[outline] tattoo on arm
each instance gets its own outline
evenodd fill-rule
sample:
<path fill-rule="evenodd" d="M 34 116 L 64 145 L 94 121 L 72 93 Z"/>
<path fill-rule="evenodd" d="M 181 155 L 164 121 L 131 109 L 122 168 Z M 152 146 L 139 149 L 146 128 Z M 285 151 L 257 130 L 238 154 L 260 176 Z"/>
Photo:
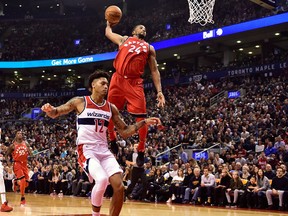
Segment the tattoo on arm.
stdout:
<path fill-rule="evenodd" d="M 71 99 L 66 103 L 55 108 L 55 116 L 59 116 L 67 114 L 76 109 L 76 107 L 75 103 L 77 99 L 78 101 L 79 97 L 75 97 Z"/>
<path fill-rule="evenodd" d="M 119 117 L 118 119 L 114 120 L 114 124 L 117 130 L 126 130 L 128 127 L 124 121 Z"/>
<path fill-rule="evenodd" d="M 112 119 L 115 126 L 120 135 L 124 138 L 126 138 L 134 134 L 142 127 L 146 124 L 145 120 L 143 120 L 132 125 L 127 125 L 120 117 L 120 115 L 118 110 L 113 104 L 112 108 L 112 112 L 113 114 Z"/>
<path fill-rule="evenodd" d="M 124 138 L 126 138 L 138 132 L 138 130 L 146 124 L 145 120 L 143 120 L 141 121 L 136 123 L 132 125 L 128 125 L 128 127 L 125 123 L 125 127 L 119 128 L 119 129 L 116 127 L 121 136 Z M 116 124 L 114 125 L 116 126 Z"/>

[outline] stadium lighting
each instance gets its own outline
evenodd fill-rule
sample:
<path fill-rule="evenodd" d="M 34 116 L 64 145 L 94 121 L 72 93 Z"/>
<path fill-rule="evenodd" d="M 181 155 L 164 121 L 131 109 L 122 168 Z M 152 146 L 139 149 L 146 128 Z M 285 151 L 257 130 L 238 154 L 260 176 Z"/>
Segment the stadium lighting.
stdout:
<path fill-rule="evenodd" d="M 239 44 L 243 41 L 238 40 L 237 43 Z"/>
<path fill-rule="evenodd" d="M 250 55 L 254 53 L 250 51 L 250 52 L 247 53 L 250 54 Z"/>
<path fill-rule="evenodd" d="M 243 51 L 243 48 L 239 48 L 239 51 Z"/>
<path fill-rule="evenodd" d="M 260 45 L 256 45 L 255 48 L 260 48 Z"/>
<path fill-rule="evenodd" d="M 175 57 L 179 55 L 176 53 L 172 55 L 175 56 Z"/>
<path fill-rule="evenodd" d="M 280 34 L 278 31 L 276 34 L 275 32 L 275 36 L 279 36 Z"/>

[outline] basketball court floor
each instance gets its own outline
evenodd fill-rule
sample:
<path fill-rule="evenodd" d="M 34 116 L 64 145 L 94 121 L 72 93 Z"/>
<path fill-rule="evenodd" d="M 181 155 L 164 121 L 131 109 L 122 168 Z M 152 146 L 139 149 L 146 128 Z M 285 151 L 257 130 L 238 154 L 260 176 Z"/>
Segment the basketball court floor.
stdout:
<path fill-rule="evenodd" d="M 1 212 L 0 215 L 7 216 L 22 216 L 26 215 L 41 216 L 52 216 L 50 215 L 59 216 L 91 216 L 91 209 L 90 200 L 86 198 L 65 196 L 61 198 L 47 195 L 31 194 L 26 194 L 26 201 L 27 203 L 25 207 L 20 207 L 20 194 L 8 193 L 7 196 L 9 203 L 15 209 L 9 213 Z M 127 201 L 123 206 L 120 216 L 265 216 L 280 216 L 288 215 L 288 212 L 271 211 L 265 210 L 261 211 L 259 210 L 231 209 L 216 207 L 207 207 L 188 205 L 175 204 L 157 203 L 146 203 L 131 201 Z M 103 204 L 101 214 L 103 216 L 108 215 L 109 209 L 109 200 L 105 199 Z"/>

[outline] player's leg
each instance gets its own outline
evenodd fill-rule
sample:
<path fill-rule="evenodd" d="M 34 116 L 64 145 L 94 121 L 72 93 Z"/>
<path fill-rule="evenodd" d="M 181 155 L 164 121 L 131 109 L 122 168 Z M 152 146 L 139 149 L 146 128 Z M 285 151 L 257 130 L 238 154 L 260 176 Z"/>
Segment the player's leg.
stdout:
<path fill-rule="evenodd" d="M 29 185 L 29 181 L 28 183 L 29 177 L 28 173 L 29 171 L 27 165 L 28 164 L 22 164 L 21 169 L 24 177 L 19 178 L 18 182 L 20 181 L 19 185 L 20 187 L 21 201 L 21 205 L 25 205 L 26 203 L 25 195 L 25 191 L 26 187 L 30 186 Z"/>
<path fill-rule="evenodd" d="M 9 206 L 7 201 L 6 198 L 6 193 L 4 180 L 3 173 L 3 167 L 0 163 L 0 191 L 2 204 L 1 207 L 1 212 L 9 212 L 13 210 L 13 208 Z"/>
<path fill-rule="evenodd" d="M 108 176 L 105 171 L 102 167 L 99 161 L 95 158 L 92 158 L 88 159 L 88 169 L 89 173 L 95 181 L 95 185 L 92 189 L 91 196 L 91 201 L 93 213 L 92 215 L 95 216 L 100 216 L 100 211 L 103 201 L 103 197 L 107 186 L 109 182 L 108 177 Z"/>
<path fill-rule="evenodd" d="M 119 110 L 122 110 L 126 101 L 125 100 L 124 93 L 124 89 L 122 88 L 124 84 L 122 78 L 114 74 L 111 79 L 110 85 L 109 87 L 108 96 L 107 100 L 111 103 L 115 105 Z M 114 125 L 113 121 L 110 121 L 108 127 L 108 134 L 111 146 L 110 147 L 112 152 L 117 155 L 118 153 L 118 146 L 116 142 L 116 133 L 114 129 Z"/>
<path fill-rule="evenodd" d="M 105 192 L 106 188 L 108 184 L 109 178 L 106 172 L 103 168 L 100 162 L 96 156 L 95 149 L 98 151 L 100 150 L 100 147 L 92 145 L 79 145 L 78 147 L 77 145 L 78 161 L 79 163 L 87 173 L 89 177 L 89 181 L 91 180 L 90 177 L 91 177 L 95 180 L 95 184 L 91 192 L 92 216 L 100 216 L 100 211 L 102 204 L 103 200 L 103 196 Z M 106 151 L 109 152 L 112 157 L 116 160 L 110 151 Z"/>
<path fill-rule="evenodd" d="M 21 205 L 25 205 L 26 203 L 25 197 L 26 181 L 25 176 L 21 177 L 18 179 L 18 181 L 20 188 L 21 199 L 20 203 Z"/>
<path fill-rule="evenodd" d="M 113 216 L 118 216 L 120 213 L 123 205 L 124 199 L 124 186 L 122 181 L 122 177 L 121 173 L 116 173 L 109 178 L 110 183 L 113 189 L 113 194 L 112 199 L 110 205 L 110 215 Z"/>
<path fill-rule="evenodd" d="M 103 168 L 106 172 L 109 177 L 109 181 L 113 189 L 113 195 L 110 204 L 110 216 L 118 216 L 120 213 L 124 200 L 124 187 L 122 179 L 122 175 L 123 171 L 113 155 L 109 152 L 106 151 L 106 152 L 102 154 L 102 159 L 101 164 Z"/>
<path fill-rule="evenodd" d="M 24 172 L 25 170 L 20 162 L 14 162 L 13 169 L 14 173 L 16 177 L 17 178 L 13 180 L 13 190 L 16 191 L 16 187 L 15 184 L 19 185 L 20 191 L 21 196 L 20 205 L 24 205 L 26 204 L 25 195 L 26 181 L 25 176 L 26 176 Z"/>
<path fill-rule="evenodd" d="M 143 86 L 144 85 L 140 84 L 142 79 L 139 80 L 141 81 L 135 80 L 135 81 L 134 85 L 129 86 L 129 94 L 126 99 L 127 99 L 127 109 L 129 113 L 135 117 L 136 117 L 136 122 L 143 120 L 147 116 L 146 105 L 146 100 L 144 91 Z M 138 152 L 137 165 L 141 167 L 144 163 L 144 156 L 146 139 L 148 131 L 148 127 L 145 125 L 144 127 L 140 128 L 138 132 L 139 136 Z"/>
<path fill-rule="evenodd" d="M 148 133 L 148 129 L 147 125 L 145 125 L 141 128 L 140 128 L 138 132 L 139 136 L 138 154 L 138 156 L 136 160 L 137 165 L 140 167 L 142 167 L 144 164 L 145 145 L 146 141 L 147 133 Z M 138 122 L 144 120 L 144 118 L 138 117 L 136 117 L 136 122 Z"/>
<path fill-rule="evenodd" d="M 18 162 L 14 162 L 13 167 L 13 171 L 15 175 L 15 177 L 16 178 L 12 179 L 12 190 L 15 192 L 17 192 L 18 188 L 19 190 L 18 178 L 17 176 L 21 177 L 22 175 L 23 177 L 23 173 L 21 171 L 21 167 L 19 163 Z"/>
<path fill-rule="evenodd" d="M 146 124 L 145 126 L 141 127 L 138 132 L 139 134 L 139 140 L 138 149 L 138 153 L 140 152 L 144 152 L 145 150 L 146 136 L 147 138 L 148 128 Z M 145 119 L 144 117 L 136 117 L 136 122 L 137 122 L 141 121 Z"/>
<path fill-rule="evenodd" d="M 6 193 L 4 180 L 3 173 L 3 168 L 1 168 L 2 166 L 1 164 L 0 171 L 0 186 L 1 200 L 3 205 L 7 200 L 6 201 L 6 196 L 5 192 Z"/>

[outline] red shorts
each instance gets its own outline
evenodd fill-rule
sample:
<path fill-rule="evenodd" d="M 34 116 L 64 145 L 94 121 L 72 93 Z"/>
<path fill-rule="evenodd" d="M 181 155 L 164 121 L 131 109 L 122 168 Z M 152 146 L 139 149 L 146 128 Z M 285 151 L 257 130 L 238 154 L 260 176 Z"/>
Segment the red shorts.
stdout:
<path fill-rule="evenodd" d="M 126 78 L 116 73 L 113 74 L 110 84 L 108 95 L 108 101 L 115 105 L 119 110 L 123 110 L 123 109 L 126 103 L 127 105 L 127 111 L 131 114 L 133 114 L 141 116 L 146 116 L 146 100 L 144 92 L 143 82 L 143 78 L 136 78 L 134 79 Z"/>
<path fill-rule="evenodd" d="M 29 178 L 28 171 L 27 162 L 16 162 L 18 161 L 14 162 L 13 169 L 15 175 L 17 179 L 22 177 L 24 176 L 27 181 Z"/>

